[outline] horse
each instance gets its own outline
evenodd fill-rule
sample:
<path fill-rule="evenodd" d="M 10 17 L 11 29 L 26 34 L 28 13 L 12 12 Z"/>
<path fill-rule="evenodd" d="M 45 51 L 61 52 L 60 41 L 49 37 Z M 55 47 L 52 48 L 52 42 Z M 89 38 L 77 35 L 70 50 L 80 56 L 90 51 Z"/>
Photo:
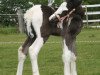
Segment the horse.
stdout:
<path fill-rule="evenodd" d="M 23 45 L 20 46 L 18 50 L 18 66 L 16 75 L 22 75 L 23 68 L 24 62 L 29 50 L 30 61 L 31 59 L 32 69 L 33 75 L 40 75 L 39 71 L 37 57 L 38 59 L 38 53 L 40 52 L 41 48 L 48 39 L 50 35 L 59 36 L 61 36 L 63 40 L 63 52 L 62 57 L 64 64 L 64 75 L 77 75 L 76 66 L 76 50 L 75 46 L 76 36 L 80 33 L 83 26 L 83 20 L 84 12 L 81 5 L 82 0 L 66 0 L 66 2 L 63 2 L 56 11 L 50 7 L 45 5 L 35 5 L 28 10 L 26 12 L 24 15 L 24 19 L 25 29 L 27 36 L 27 38 L 23 44 Z"/>

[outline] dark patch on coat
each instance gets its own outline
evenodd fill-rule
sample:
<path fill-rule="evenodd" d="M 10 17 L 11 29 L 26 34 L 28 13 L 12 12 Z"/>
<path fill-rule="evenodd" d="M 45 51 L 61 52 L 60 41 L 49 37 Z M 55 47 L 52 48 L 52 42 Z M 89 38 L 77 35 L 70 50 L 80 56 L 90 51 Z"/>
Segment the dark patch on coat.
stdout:
<path fill-rule="evenodd" d="M 27 55 L 29 47 L 30 47 L 35 40 L 36 38 L 35 37 L 33 38 L 27 37 L 27 38 L 22 46 L 22 52 L 26 55 Z"/>
<path fill-rule="evenodd" d="M 76 36 L 80 33 L 83 26 L 83 23 L 81 17 L 78 15 L 74 15 L 72 20 L 71 21 L 70 25 L 68 27 L 68 24 L 66 24 L 66 21 L 63 26 L 64 26 L 62 31 L 62 35 L 63 39 L 67 40 L 66 41 L 66 45 L 68 46 L 69 50 L 70 50 L 74 53 L 76 54 L 76 52 L 75 48 L 76 50 L 75 46 Z"/>
<path fill-rule="evenodd" d="M 27 38 L 22 46 L 22 52 L 26 55 L 27 55 L 29 47 L 30 47 L 35 40 L 37 36 L 33 26 L 32 27 L 32 23 L 31 26 L 32 32 L 34 35 L 33 39 L 30 35 L 29 37 L 26 26 L 26 22 L 25 24 L 25 32 L 28 37 Z"/>
<path fill-rule="evenodd" d="M 49 18 L 54 12 L 54 11 L 51 7 L 43 5 L 41 7 L 43 14 L 43 21 L 41 29 L 41 36 L 43 37 L 44 41 L 45 42 L 48 38 L 51 33 L 51 28 L 49 24 Z"/>
<path fill-rule="evenodd" d="M 46 41 L 50 35 L 60 36 L 61 30 L 62 29 L 57 28 L 57 23 L 59 22 L 54 22 L 54 23 L 49 21 L 49 17 L 53 14 L 55 10 L 48 6 L 42 5 L 41 7 L 43 14 L 43 21 L 41 29 L 41 35 L 43 38 L 45 43 Z"/>

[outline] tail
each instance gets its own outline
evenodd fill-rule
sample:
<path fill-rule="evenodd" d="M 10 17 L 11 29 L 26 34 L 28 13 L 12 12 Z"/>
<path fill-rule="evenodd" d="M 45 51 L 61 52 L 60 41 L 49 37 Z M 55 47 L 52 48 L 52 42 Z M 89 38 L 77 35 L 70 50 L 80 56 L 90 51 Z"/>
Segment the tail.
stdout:
<path fill-rule="evenodd" d="M 37 6 L 33 5 L 34 6 L 29 9 L 29 11 L 28 9 L 24 15 L 24 19 L 26 26 L 26 32 L 29 37 L 32 38 L 36 36 L 36 31 L 35 33 L 34 25 L 32 25 L 32 20 L 34 13 L 36 13 Z"/>
<path fill-rule="evenodd" d="M 31 38 L 35 37 L 34 36 L 34 34 L 32 32 L 32 27 L 31 26 L 32 22 L 29 20 L 24 20 L 25 22 L 25 31 L 28 37 L 29 36 Z"/>
<path fill-rule="evenodd" d="M 25 28 L 25 31 L 29 37 L 33 38 L 34 36 L 34 34 L 32 32 L 32 25 L 31 27 L 32 23 L 32 16 L 34 12 L 33 8 L 30 8 L 29 11 L 28 9 L 24 15 Z"/>

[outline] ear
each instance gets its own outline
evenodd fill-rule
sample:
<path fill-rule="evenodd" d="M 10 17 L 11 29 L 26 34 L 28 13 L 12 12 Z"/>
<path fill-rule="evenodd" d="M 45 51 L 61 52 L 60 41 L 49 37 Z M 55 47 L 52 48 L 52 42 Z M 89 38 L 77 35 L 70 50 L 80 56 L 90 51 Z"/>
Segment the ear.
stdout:
<path fill-rule="evenodd" d="M 76 8 L 81 5 L 82 1 L 83 0 L 67 0 L 67 5 L 68 9 L 71 9 Z"/>

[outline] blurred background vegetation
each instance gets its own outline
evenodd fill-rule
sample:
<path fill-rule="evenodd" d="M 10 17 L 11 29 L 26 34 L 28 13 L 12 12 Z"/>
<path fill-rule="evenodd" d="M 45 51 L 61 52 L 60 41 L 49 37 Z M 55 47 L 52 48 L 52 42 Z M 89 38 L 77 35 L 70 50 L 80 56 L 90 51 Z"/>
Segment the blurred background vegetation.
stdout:
<path fill-rule="evenodd" d="M 42 4 L 47 5 L 48 4 L 48 0 L 0 0 L 0 28 L 2 26 L 6 27 L 5 26 L 9 27 L 7 26 L 14 26 L 18 24 L 18 20 L 17 22 L 18 18 L 18 16 L 16 15 L 1 15 L 4 14 L 16 14 L 17 13 L 17 9 L 20 8 L 24 10 L 24 11 L 31 7 L 33 4 Z M 96 4 L 100 3 L 100 0 L 83 0 L 83 4 Z M 64 1 L 62 0 L 55 0 L 55 1 L 54 5 L 55 4 L 58 6 Z M 89 9 L 92 10 L 99 10 L 97 9 Z M 100 11 L 100 8 L 99 9 Z"/>

